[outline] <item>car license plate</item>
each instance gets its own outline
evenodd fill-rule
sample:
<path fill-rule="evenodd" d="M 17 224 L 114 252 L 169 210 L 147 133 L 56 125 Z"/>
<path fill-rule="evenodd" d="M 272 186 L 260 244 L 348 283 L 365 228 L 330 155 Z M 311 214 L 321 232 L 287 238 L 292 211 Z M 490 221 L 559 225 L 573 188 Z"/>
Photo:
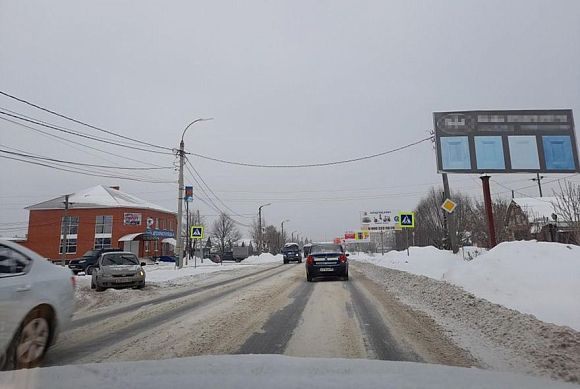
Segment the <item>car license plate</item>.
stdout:
<path fill-rule="evenodd" d="M 322 268 L 318 270 L 321 272 L 331 272 L 335 269 L 331 268 Z"/>
<path fill-rule="evenodd" d="M 122 277 L 124 278 L 115 278 L 114 281 L 116 283 L 125 283 L 130 281 L 130 279 L 126 277 Z"/>

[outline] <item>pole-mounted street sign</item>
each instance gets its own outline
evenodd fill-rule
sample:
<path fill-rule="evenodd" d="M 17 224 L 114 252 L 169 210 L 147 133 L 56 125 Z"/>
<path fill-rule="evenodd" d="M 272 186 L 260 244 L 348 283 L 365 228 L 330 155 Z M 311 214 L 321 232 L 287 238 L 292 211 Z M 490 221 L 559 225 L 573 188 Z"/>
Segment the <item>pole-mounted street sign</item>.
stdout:
<path fill-rule="evenodd" d="M 454 211 L 457 205 L 455 202 L 450 199 L 446 199 L 441 206 L 441 208 L 450 214 Z"/>
<path fill-rule="evenodd" d="M 399 224 L 401 228 L 414 228 L 415 226 L 415 221 L 414 212 L 400 212 L 399 215 Z"/>
<path fill-rule="evenodd" d="M 202 226 L 191 226 L 190 229 L 190 238 L 193 239 L 200 239 L 198 240 L 204 239 L 204 227 Z"/>

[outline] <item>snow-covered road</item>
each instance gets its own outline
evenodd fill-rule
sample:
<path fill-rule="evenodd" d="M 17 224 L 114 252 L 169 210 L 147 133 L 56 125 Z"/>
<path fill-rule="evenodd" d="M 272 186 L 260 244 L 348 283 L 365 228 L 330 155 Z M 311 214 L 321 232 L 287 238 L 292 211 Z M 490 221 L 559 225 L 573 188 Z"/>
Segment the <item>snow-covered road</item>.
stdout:
<path fill-rule="evenodd" d="M 191 276 L 186 283 L 152 285 L 140 291 L 132 289 L 100 293 L 85 291 L 87 307 L 80 307 L 70 330 L 62 334 L 56 346 L 48 352 L 45 366 L 98 362 L 152 360 L 204 355 L 229 354 L 280 354 L 304 357 L 360 358 L 423 362 L 466 367 L 473 366 L 549 377 L 577 382 L 580 370 L 580 334 L 570 329 L 554 326 L 475 297 L 455 286 L 428 278 L 353 260 L 349 282 L 331 280 L 306 283 L 303 265 L 283 265 L 275 262 L 253 266 L 238 266 L 229 270 Z"/>

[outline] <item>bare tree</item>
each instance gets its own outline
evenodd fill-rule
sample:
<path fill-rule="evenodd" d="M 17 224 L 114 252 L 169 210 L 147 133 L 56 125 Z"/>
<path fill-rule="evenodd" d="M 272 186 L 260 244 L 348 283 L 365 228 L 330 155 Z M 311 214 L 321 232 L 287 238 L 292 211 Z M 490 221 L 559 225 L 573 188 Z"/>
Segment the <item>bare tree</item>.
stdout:
<path fill-rule="evenodd" d="M 216 239 L 218 248 L 223 255 L 227 247 L 233 243 L 241 239 L 241 234 L 232 218 L 226 213 L 222 212 L 217 219 L 213 224 L 212 232 L 212 236 Z"/>
<path fill-rule="evenodd" d="M 554 204 L 558 222 L 564 225 L 569 232 L 570 233 L 571 243 L 577 244 L 580 243 L 580 184 L 575 184 L 567 180 L 563 186 L 560 182 L 559 185 L 559 192 L 554 192 L 556 199 Z"/>
<path fill-rule="evenodd" d="M 472 233 L 472 242 L 481 247 L 489 247 L 489 232 L 485 207 L 485 204 L 481 201 L 475 201 L 472 217 L 470 219 L 470 229 Z M 492 209 L 494 217 L 494 224 L 496 235 L 496 241 L 499 243 L 509 240 L 509 233 L 506 227 L 507 213 L 510 201 L 501 199 L 492 200 Z"/>
<path fill-rule="evenodd" d="M 445 211 L 440 207 L 444 200 L 443 190 L 440 188 L 431 188 L 428 194 L 421 199 L 415 210 L 415 217 L 417 221 L 417 225 L 414 231 L 415 236 L 414 238 L 416 246 L 427 246 L 432 245 L 438 248 L 444 248 L 449 249 L 449 243 L 446 238 L 447 219 Z M 473 204 L 470 197 L 460 192 L 455 192 L 450 196 L 458 204 L 453 214 L 457 231 L 457 240 L 460 245 L 465 245 L 470 243 L 470 223 L 473 212 Z M 399 233 L 395 235 L 397 249 L 403 248 L 404 244 L 403 239 L 405 238 L 404 234 Z"/>

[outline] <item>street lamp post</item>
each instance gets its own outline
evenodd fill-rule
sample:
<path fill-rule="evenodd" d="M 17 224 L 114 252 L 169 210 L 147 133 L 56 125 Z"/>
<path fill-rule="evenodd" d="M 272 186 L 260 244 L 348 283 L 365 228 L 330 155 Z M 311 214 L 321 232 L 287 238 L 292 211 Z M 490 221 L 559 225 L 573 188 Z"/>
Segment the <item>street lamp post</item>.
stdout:
<path fill-rule="evenodd" d="M 279 244 L 280 248 L 285 242 L 284 231 L 284 223 L 289 222 L 291 221 L 288 219 L 281 221 L 281 233 L 282 245 Z"/>
<path fill-rule="evenodd" d="M 258 208 L 258 254 L 262 254 L 262 217 L 261 212 L 263 207 L 269 206 L 272 204 L 270 203 L 262 205 Z"/>
<path fill-rule="evenodd" d="M 183 131 L 178 152 L 179 156 L 179 167 L 178 190 L 178 205 L 177 220 L 176 243 L 177 260 L 176 265 L 179 269 L 183 267 L 183 249 L 182 226 L 183 209 L 182 205 L 184 197 L 184 183 L 183 172 L 185 151 L 184 148 L 184 137 L 187 130 L 195 123 L 202 121 L 212 120 L 212 117 L 207 119 L 197 119 L 188 124 Z"/>

